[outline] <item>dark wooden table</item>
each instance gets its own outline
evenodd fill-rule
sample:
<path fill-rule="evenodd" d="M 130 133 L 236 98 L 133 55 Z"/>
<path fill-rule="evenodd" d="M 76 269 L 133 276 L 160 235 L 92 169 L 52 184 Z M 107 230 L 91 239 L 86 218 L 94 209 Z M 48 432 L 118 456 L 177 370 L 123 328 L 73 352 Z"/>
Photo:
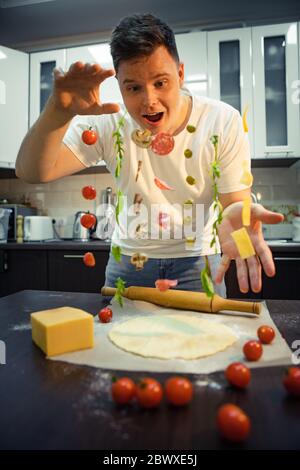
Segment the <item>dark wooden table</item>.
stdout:
<path fill-rule="evenodd" d="M 28 327 L 30 312 L 65 305 L 74 306 L 95 314 L 108 302 L 98 294 L 68 293 L 41 291 L 23 291 L 0 299 L 0 339 L 6 343 L 6 365 L 0 365 L 0 449 L 59 449 L 149 450 L 251 449 L 300 449 L 300 401 L 287 395 L 282 385 L 283 367 L 272 367 L 253 370 L 251 386 L 245 391 L 234 390 L 227 385 L 222 372 L 206 375 L 189 375 L 195 386 L 195 396 L 190 406 L 182 409 L 174 409 L 163 402 L 158 410 L 141 410 L 136 404 L 123 408 L 115 406 L 110 397 L 110 377 L 117 372 L 47 360 L 42 352 L 31 342 L 31 331 Z M 251 418 L 252 432 L 246 443 L 235 445 L 226 442 L 219 437 L 215 423 L 216 409 L 225 402 L 233 402 L 242 407 Z M 282 301 L 274 300 L 267 302 L 272 317 L 289 345 L 296 339 L 300 340 L 300 301 Z M 116 373 L 137 379 L 146 374 L 145 373 L 127 372 Z M 150 374 L 162 382 L 172 374 Z"/>

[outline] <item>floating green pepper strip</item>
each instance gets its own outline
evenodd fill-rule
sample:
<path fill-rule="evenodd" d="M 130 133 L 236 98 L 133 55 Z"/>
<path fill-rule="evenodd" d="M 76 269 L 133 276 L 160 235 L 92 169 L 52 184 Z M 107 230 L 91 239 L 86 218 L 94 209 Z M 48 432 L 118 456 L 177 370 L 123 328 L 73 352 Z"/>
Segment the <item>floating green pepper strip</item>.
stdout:
<path fill-rule="evenodd" d="M 124 204 L 124 196 L 121 190 L 118 190 L 117 193 L 116 213 L 116 219 L 118 226 L 119 224 L 119 215 L 123 208 Z"/>
<path fill-rule="evenodd" d="M 219 200 L 219 195 L 218 190 L 217 181 L 221 174 L 220 170 L 218 154 L 219 135 L 213 135 L 210 139 L 214 147 L 214 160 L 211 166 L 212 175 L 213 183 L 212 190 L 213 188 L 213 208 L 214 212 L 217 211 L 217 219 L 214 221 L 212 231 L 212 239 L 210 244 L 210 248 L 211 247 L 215 246 L 215 252 L 217 252 L 217 248 L 216 245 L 218 233 L 217 229 L 219 224 L 221 223 L 223 218 L 222 213 L 223 209 L 221 204 Z"/>
<path fill-rule="evenodd" d="M 117 263 L 121 262 L 121 256 L 122 258 L 121 249 L 120 247 L 116 245 L 112 245 L 112 250 L 111 248 L 112 254 Z"/>
<path fill-rule="evenodd" d="M 208 258 L 209 257 L 205 256 L 205 266 L 201 272 L 201 276 L 200 274 L 202 286 L 204 290 L 204 291 L 209 298 L 213 297 L 215 293 L 214 287 L 211 275 L 211 272 L 209 264 Z"/>
<path fill-rule="evenodd" d="M 125 117 L 127 113 L 127 110 L 118 122 L 117 128 L 115 132 L 114 131 L 112 135 L 114 139 L 115 137 L 115 141 L 114 145 L 117 151 L 117 155 L 116 160 L 117 162 L 115 172 L 115 176 L 117 179 L 120 175 L 122 165 L 122 161 L 124 156 L 124 152 L 123 143 L 124 145 L 123 137 L 121 133 L 121 128 L 124 127 L 125 123 Z"/>
<path fill-rule="evenodd" d="M 122 308 L 123 306 L 123 299 L 122 294 L 124 293 L 125 289 L 125 281 L 118 277 L 116 282 L 115 284 L 116 288 L 116 292 L 113 298 L 113 299 L 117 301 Z"/>

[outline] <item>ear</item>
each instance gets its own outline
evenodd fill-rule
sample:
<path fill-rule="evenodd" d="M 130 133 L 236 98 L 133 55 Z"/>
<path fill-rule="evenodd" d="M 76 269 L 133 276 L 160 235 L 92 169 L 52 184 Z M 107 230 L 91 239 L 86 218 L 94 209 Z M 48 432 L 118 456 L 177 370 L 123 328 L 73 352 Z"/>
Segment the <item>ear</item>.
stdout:
<path fill-rule="evenodd" d="M 185 63 L 181 62 L 180 61 L 178 69 L 179 83 L 180 87 L 182 87 L 184 82 L 184 64 Z"/>

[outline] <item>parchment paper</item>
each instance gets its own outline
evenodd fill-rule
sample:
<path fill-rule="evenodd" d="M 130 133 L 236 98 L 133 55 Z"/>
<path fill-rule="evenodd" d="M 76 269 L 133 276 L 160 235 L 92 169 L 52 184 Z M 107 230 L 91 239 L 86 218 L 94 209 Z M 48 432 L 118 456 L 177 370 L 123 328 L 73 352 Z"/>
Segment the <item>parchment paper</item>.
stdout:
<path fill-rule="evenodd" d="M 100 323 L 96 315 L 95 320 L 95 348 L 59 355 L 48 359 L 86 365 L 105 369 L 135 371 L 158 372 L 205 373 L 211 373 L 219 370 L 223 370 L 232 362 L 238 361 L 245 362 L 250 367 L 261 367 L 291 364 L 291 351 L 272 320 L 264 302 L 260 316 L 245 313 L 225 311 L 217 314 L 212 314 L 163 308 L 147 302 L 139 301 L 132 301 L 125 298 L 123 309 L 114 300 L 112 304 L 113 318 L 111 323 L 106 324 Z M 110 329 L 117 322 L 124 321 L 135 316 L 152 316 L 156 314 L 179 314 L 199 316 L 204 319 L 224 324 L 232 328 L 238 338 L 235 344 L 223 351 L 211 356 L 195 360 L 189 360 L 175 359 L 171 360 L 146 358 L 121 350 L 110 341 L 107 336 Z M 272 326 L 277 334 L 272 344 L 263 346 L 264 350 L 261 360 L 254 362 L 246 361 L 242 351 L 244 343 L 249 339 L 257 339 L 257 328 L 263 324 Z"/>

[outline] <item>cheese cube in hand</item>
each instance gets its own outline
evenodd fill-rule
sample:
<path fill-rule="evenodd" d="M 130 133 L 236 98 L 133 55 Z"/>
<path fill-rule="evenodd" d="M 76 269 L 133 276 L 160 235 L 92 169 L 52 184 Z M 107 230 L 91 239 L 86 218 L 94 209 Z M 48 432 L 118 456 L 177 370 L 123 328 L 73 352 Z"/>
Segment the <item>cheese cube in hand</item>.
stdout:
<path fill-rule="evenodd" d="M 246 259 L 250 257 L 255 255 L 255 251 L 250 238 L 247 231 L 245 227 L 244 227 L 240 229 L 232 232 L 231 235 L 234 240 L 234 241 L 239 252 L 240 256 L 242 259 Z"/>
<path fill-rule="evenodd" d="M 63 307 L 57 308 L 31 313 L 32 337 L 33 341 L 44 351 L 47 356 L 52 356 L 82 349 L 92 348 L 94 345 L 94 323 L 92 315 L 80 309 L 72 307 Z"/>

